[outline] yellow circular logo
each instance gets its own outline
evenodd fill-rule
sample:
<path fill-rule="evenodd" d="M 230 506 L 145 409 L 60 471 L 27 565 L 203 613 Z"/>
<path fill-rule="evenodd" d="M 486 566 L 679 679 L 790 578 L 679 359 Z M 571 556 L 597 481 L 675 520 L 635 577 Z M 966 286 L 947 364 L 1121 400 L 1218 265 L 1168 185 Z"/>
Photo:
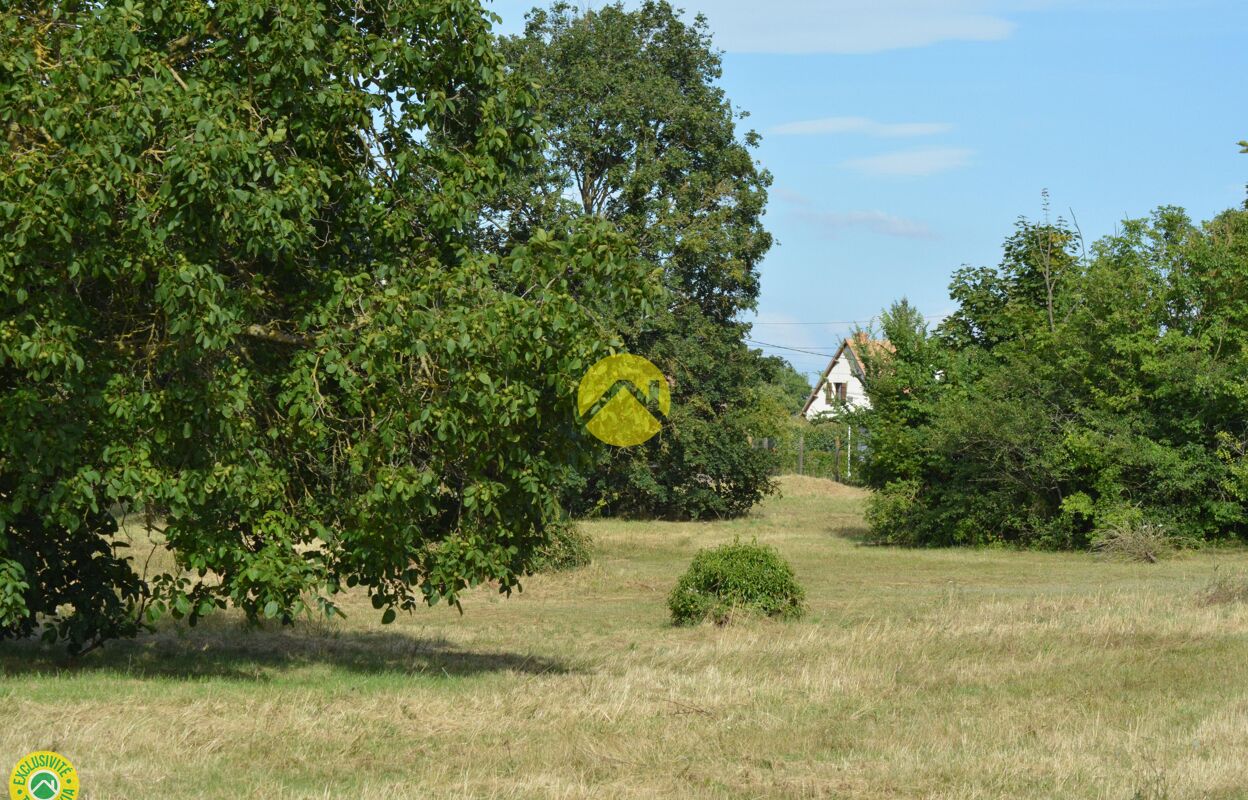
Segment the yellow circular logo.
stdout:
<path fill-rule="evenodd" d="M 604 358 L 593 365 L 580 380 L 577 399 L 578 411 L 591 435 L 609 444 L 621 447 L 639 445 L 653 437 L 661 428 L 661 423 L 648 409 L 648 404 L 654 401 L 659 412 L 665 417 L 669 414 L 671 399 L 667 381 L 659 369 L 643 357 L 627 354 L 618 354 Z"/>
<path fill-rule="evenodd" d="M 73 800 L 79 797 L 80 787 L 77 773 L 72 763 L 58 753 L 47 751 L 39 751 L 27 755 L 17 762 L 11 773 L 9 781 L 9 792 L 11 800 Z"/>

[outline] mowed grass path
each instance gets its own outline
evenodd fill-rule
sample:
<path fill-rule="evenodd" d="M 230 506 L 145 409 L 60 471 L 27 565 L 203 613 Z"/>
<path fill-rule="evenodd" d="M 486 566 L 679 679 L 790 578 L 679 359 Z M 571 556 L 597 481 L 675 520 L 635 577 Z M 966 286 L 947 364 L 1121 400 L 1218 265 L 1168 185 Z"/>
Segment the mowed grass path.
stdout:
<path fill-rule="evenodd" d="M 1199 598 L 1215 570 L 1248 570 L 1248 555 L 1237 552 L 1200 553 L 1156 565 L 1110 564 L 1087 555 L 958 550 L 916 551 L 860 546 L 862 493 L 820 480 L 785 478 L 785 497 L 767 502 L 747 519 L 726 523 L 597 522 L 589 525 L 599 544 L 596 564 L 575 573 L 529 579 L 523 593 L 505 600 L 484 589 L 468 596 L 463 616 L 441 607 L 383 626 L 363 595 L 347 602 L 348 621 L 250 631 L 234 615 L 105 648 L 76 665 L 31 644 L 0 645 L 0 758 L 5 772 L 27 750 L 56 749 L 76 762 L 87 798 L 669 798 L 1248 798 L 1248 604 L 1204 605 Z M 809 593 L 810 613 L 800 622 L 673 628 L 667 623 L 666 594 L 696 549 L 738 537 L 773 544 L 792 562 Z"/>

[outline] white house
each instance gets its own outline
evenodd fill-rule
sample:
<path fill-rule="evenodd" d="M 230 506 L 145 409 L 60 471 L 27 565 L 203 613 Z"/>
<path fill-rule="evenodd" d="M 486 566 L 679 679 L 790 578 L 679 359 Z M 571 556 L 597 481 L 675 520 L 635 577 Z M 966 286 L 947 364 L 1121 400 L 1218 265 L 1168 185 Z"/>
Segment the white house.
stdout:
<path fill-rule="evenodd" d="M 864 387 L 864 372 L 861 358 L 862 348 L 888 348 L 887 342 L 867 341 L 863 336 L 852 339 L 845 339 L 828 365 L 806 402 L 801 413 L 804 418 L 812 419 L 823 413 L 834 412 L 841 408 L 843 404 L 853 408 L 870 406 Z"/>

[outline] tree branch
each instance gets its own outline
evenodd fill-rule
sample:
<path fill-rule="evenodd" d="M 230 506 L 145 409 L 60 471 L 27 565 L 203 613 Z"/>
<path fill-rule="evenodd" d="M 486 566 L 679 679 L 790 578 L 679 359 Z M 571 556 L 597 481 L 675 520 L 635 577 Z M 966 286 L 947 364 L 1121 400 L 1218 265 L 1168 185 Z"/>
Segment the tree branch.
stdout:
<path fill-rule="evenodd" d="M 273 331 L 254 323 L 243 330 L 243 334 L 252 338 L 293 346 L 310 346 L 314 340 L 305 336 L 278 331 Z"/>

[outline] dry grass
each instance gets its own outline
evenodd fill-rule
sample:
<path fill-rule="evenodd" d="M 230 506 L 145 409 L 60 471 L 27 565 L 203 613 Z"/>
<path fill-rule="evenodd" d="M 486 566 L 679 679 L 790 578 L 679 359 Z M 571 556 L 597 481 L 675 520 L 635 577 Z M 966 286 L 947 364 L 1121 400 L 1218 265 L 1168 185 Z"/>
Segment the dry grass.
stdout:
<path fill-rule="evenodd" d="M 0 758 L 10 763 L 29 749 L 54 748 L 77 762 L 88 798 L 692 798 L 1248 798 L 1248 604 L 1207 605 L 1198 598 L 1215 563 L 1241 570 L 1248 562 L 1243 553 L 1205 553 L 1152 565 L 1109 563 L 1087 555 L 859 547 L 851 536 L 861 525 L 859 492 L 817 481 L 785 479 L 785 498 L 764 504 L 749 520 L 710 524 L 593 522 L 599 555 L 588 569 L 533 579 L 521 595 L 503 600 L 483 590 L 469 598 L 464 616 L 439 608 L 382 628 L 363 596 L 348 602 L 348 621 L 251 632 L 226 615 L 190 631 L 170 629 L 140 642 L 109 647 L 76 666 L 28 644 L 0 648 L 5 725 L 0 728 Z M 794 565 L 809 594 L 810 614 L 800 622 L 748 621 L 738 626 L 669 627 L 665 595 L 696 549 L 737 537 L 773 544 Z"/>
<path fill-rule="evenodd" d="M 1174 554 L 1175 550 L 1174 543 L 1164 526 L 1153 522 L 1132 522 L 1115 525 L 1105 532 L 1094 544 L 1094 549 L 1103 556 L 1121 560 L 1145 563 L 1155 563 Z"/>
<path fill-rule="evenodd" d="M 1202 592 L 1201 598 L 1205 604 L 1210 605 L 1248 603 L 1248 572 L 1241 571 L 1229 573 L 1215 567 L 1214 575 Z"/>

